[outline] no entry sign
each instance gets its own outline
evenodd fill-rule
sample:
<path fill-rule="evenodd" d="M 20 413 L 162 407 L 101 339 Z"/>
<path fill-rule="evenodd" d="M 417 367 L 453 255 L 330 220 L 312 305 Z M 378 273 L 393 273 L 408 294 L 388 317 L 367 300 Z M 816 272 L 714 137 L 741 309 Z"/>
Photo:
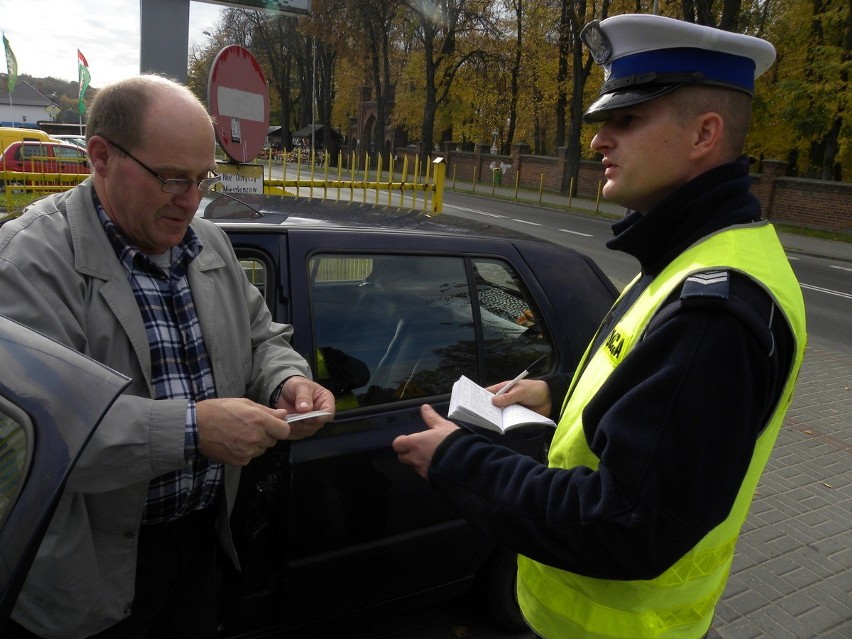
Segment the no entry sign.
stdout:
<path fill-rule="evenodd" d="M 211 67 L 208 84 L 208 103 L 211 115 L 215 118 L 215 129 L 217 141 L 228 156 L 235 162 L 244 163 L 254 160 L 262 150 L 268 133 L 269 113 L 269 92 L 264 75 L 254 56 L 246 48 L 236 45 L 229 45 L 218 53 Z"/>

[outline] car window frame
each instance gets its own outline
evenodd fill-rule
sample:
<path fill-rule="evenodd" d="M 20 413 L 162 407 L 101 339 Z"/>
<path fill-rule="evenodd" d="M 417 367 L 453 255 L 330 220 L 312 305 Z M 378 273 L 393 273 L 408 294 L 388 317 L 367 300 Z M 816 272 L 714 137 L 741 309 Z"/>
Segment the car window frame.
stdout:
<path fill-rule="evenodd" d="M 241 246 L 235 250 L 239 260 L 256 259 L 265 265 L 269 290 L 263 297 L 277 321 L 286 316 L 288 323 L 302 323 L 294 326 L 293 344 L 310 364 L 313 375 L 317 374 L 320 368 L 317 353 L 320 346 L 317 341 L 313 294 L 311 287 L 311 260 L 320 255 L 339 255 L 343 257 L 374 254 L 405 256 L 449 257 L 460 260 L 463 265 L 469 294 L 477 295 L 477 286 L 474 280 L 475 262 L 497 261 L 515 273 L 522 286 L 520 293 L 529 296 L 529 301 L 537 304 L 542 302 L 542 292 L 536 293 L 537 282 L 531 283 L 529 275 L 523 271 L 523 260 L 512 259 L 512 255 L 490 252 L 419 250 L 403 247 L 391 247 L 379 242 L 369 248 L 337 245 L 331 241 L 294 256 L 289 248 L 293 245 L 289 240 L 292 228 L 285 233 L 268 233 L 269 237 L 287 238 L 289 265 L 276 264 L 272 246 L 252 248 Z M 445 401 L 449 396 L 453 379 L 449 381 L 446 389 L 439 393 L 363 406 L 337 408 L 341 416 L 356 416 L 362 412 L 373 412 L 383 406 L 390 410 L 429 401 Z M 485 382 L 486 357 L 481 312 L 482 303 L 478 301 L 472 305 L 472 317 L 476 347 L 476 371 L 468 373 L 476 379 Z M 558 356 L 558 327 L 551 325 L 555 322 L 544 309 L 537 309 L 547 327 L 545 334 L 552 367 Z M 529 355 L 518 361 L 505 371 L 506 379 L 510 378 L 528 364 L 541 355 Z M 290 286 L 304 286 L 305 299 L 291 300 Z M 291 313 L 290 302 L 297 304 L 306 304 L 307 312 Z M 290 282 L 288 267 L 298 282 Z M 489 379 L 487 383 L 501 382 L 502 378 Z M 546 366 L 538 373 L 547 373 Z"/>

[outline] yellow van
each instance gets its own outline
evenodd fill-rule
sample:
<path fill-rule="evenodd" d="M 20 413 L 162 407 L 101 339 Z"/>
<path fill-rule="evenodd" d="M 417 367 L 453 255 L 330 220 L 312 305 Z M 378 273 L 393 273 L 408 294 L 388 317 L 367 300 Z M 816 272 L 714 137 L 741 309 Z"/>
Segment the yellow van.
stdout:
<path fill-rule="evenodd" d="M 18 127 L 0 127 L 0 154 L 11 144 L 18 141 L 42 141 L 47 142 L 53 140 L 44 130 Z"/>

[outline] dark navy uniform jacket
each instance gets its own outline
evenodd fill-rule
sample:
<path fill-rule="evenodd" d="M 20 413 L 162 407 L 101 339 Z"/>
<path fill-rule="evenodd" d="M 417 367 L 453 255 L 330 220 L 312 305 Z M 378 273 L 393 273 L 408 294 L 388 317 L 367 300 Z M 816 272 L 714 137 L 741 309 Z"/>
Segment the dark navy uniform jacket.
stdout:
<path fill-rule="evenodd" d="M 790 329 L 766 292 L 746 275 L 724 271 L 690 277 L 658 312 L 644 336 L 583 411 L 584 430 L 590 447 L 608 468 L 607 479 L 588 468 L 552 469 L 463 428 L 449 437 L 437 449 L 428 473 L 431 484 L 451 501 L 470 522 L 504 546 L 544 563 L 589 576 L 608 579 L 648 579 L 658 576 L 727 516 L 749 463 L 756 439 L 780 395 L 794 348 Z M 647 214 L 630 213 L 612 227 L 616 235 L 607 245 L 638 258 L 643 276 L 631 295 L 612 309 L 599 333 L 601 340 L 642 289 L 677 255 L 703 237 L 726 227 L 760 220 L 760 205 L 749 191 L 748 162 L 744 159 L 713 169 L 686 184 Z M 549 379 L 556 420 L 570 379 L 558 377 Z M 619 481 L 619 477 L 641 477 L 641 481 Z"/>

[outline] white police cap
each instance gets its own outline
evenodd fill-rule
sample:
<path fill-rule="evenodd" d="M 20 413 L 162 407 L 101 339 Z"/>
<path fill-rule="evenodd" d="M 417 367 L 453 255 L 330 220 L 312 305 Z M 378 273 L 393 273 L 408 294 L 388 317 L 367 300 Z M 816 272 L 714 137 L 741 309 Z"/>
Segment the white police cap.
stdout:
<path fill-rule="evenodd" d="M 611 110 L 630 106 L 654 99 L 686 84 L 702 84 L 732 88 L 753 95 L 755 79 L 770 67 L 775 58 L 775 50 L 772 44 L 762 39 L 656 15 L 642 14 L 624 14 L 587 24 L 579 35 L 590 50 L 594 60 L 605 69 L 605 79 L 598 98 L 585 112 L 584 121 L 589 122 L 604 121 Z"/>

